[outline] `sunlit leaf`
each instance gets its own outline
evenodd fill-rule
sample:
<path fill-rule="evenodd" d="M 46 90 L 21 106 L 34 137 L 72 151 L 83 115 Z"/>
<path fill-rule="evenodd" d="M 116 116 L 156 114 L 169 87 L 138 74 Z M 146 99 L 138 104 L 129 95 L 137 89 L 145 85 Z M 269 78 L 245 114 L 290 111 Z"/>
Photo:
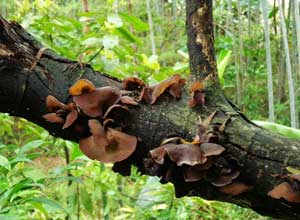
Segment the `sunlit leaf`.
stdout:
<path fill-rule="evenodd" d="M 258 121 L 254 120 L 253 122 L 262 127 L 269 130 L 280 134 L 288 138 L 295 139 L 300 139 L 300 131 L 299 129 L 295 129 L 290 127 L 278 124 L 265 121 Z"/>
<path fill-rule="evenodd" d="M 118 36 L 114 35 L 104 35 L 102 39 L 103 46 L 108 49 L 110 49 L 116 46 L 117 44 L 118 46 L 119 40 Z"/>
<path fill-rule="evenodd" d="M 231 56 L 232 52 L 231 50 L 226 51 L 224 50 L 219 54 L 217 62 L 218 73 L 219 79 L 221 84 L 224 85 L 225 81 L 224 79 L 224 75 L 225 71 L 231 60 Z"/>
<path fill-rule="evenodd" d="M 19 152 L 19 154 L 24 154 L 24 153 L 37 148 L 44 144 L 46 142 L 42 140 L 34 140 L 36 141 L 32 141 L 28 143 L 21 148 Z"/>
<path fill-rule="evenodd" d="M 118 34 L 124 38 L 125 39 L 129 41 L 129 42 L 136 43 L 140 44 L 140 40 L 131 33 L 130 31 L 123 27 L 119 27 L 121 28 L 117 28 L 115 29 L 116 33 L 117 34 Z"/>
<path fill-rule="evenodd" d="M 135 30 L 140 31 L 148 31 L 149 28 L 147 23 L 144 22 L 140 19 L 134 16 L 123 13 L 120 13 L 121 18 L 125 21 L 132 25 Z"/>
<path fill-rule="evenodd" d="M 93 205 L 90 194 L 84 189 L 86 188 L 81 187 L 80 192 L 80 198 L 81 202 L 86 210 L 91 214 L 93 213 Z"/>
<path fill-rule="evenodd" d="M 8 159 L 5 157 L 1 155 L 0 156 L 0 166 L 1 166 L 9 170 L 11 169 L 10 163 Z"/>
<path fill-rule="evenodd" d="M 120 27 L 124 24 L 123 23 L 120 17 L 116 14 L 114 14 L 107 16 L 108 23 L 109 22 L 114 25 L 116 25 L 114 26 L 118 28 Z"/>
<path fill-rule="evenodd" d="M 41 203 L 47 206 L 51 206 L 50 207 L 55 209 L 57 210 L 61 210 L 67 213 L 67 212 L 60 204 L 55 201 L 48 199 L 49 198 L 39 197 L 41 198 L 36 198 L 30 199 L 30 201 L 35 202 Z"/>

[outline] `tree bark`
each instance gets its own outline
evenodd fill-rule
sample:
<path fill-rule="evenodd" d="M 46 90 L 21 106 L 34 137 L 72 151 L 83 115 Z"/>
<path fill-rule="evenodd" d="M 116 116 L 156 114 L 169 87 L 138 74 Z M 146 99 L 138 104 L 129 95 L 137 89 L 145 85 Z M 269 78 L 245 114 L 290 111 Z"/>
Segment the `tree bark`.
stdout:
<path fill-rule="evenodd" d="M 284 199 L 275 199 L 268 196 L 268 192 L 284 181 L 283 176 L 288 174 L 287 167 L 300 167 L 300 143 L 269 132 L 252 123 L 223 95 L 218 82 L 216 65 L 213 46 L 212 5 L 212 0 L 187 0 L 187 23 L 188 41 L 191 69 L 191 81 L 202 80 L 206 86 L 205 91 L 206 98 L 205 104 L 191 109 L 187 105 L 190 95 L 186 87 L 179 102 L 164 95 L 153 105 L 142 103 L 135 107 L 130 107 L 129 125 L 125 129 L 126 133 L 139 137 L 137 149 L 128 159 L 114 164 L 114 170 L 126 175 L 130 170 L 130 165 L 135 165 L 142 173 L 155 175 L 144 162 L 149 156 L 149 150 L 160 146 L 162 140 L 171 136 L 178 136 L 191 141 L 195 134 L 199 117 L 204 118 L 214 112 L 215 116 L 211 122 L 209 128 L 224 124 L 224 132 L 217 142 L 227 150 L 216 158 L 217 160 L 234 161 L 239 169 L 240 174 L 235 181 L 246 184 L 252 187 L 251 191 L 242 193 L 236 196 L 224 193 L 214 186 L 206 179 L 195 182 L 185 182 L 182 175 L 182 168 L 176 166 L 170 180 L 175 186 L 176 196 L 198 196 L 210 200 L 226 201 L 250 208 L 261 214 L 284 219 L 300 219 L 300 204 L 289 202 Z M 41 116 L 47 113 L 45 99 L 49 93 L 65 103 L 70 102 L 71 98 L 67 89 L 77 80 L 83 78 L 93 81 L 96 86 L 100 87 L 109 85 L 120 89 L 121 85 L 119 80 L 95 71 L 87 64 L 82 67 L 75 62 L 59 56 L 50 49 L 46 49 L 19 25 L 0 18 L 0 111 L 25 118 L 47 129 L 52 135 L 77 142 L 83 134 L 77 133 L 73 127 L 63 130 L 60 125 L 48 123 Z"/>

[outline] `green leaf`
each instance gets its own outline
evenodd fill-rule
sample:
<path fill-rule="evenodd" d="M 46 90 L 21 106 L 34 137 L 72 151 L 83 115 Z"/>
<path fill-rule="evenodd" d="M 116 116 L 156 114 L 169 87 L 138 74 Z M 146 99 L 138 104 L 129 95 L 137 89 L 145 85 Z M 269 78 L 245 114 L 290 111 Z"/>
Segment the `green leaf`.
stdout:
<path fill-rule="evenodd" d="M 86 192 L 85 188 L 82 187 L 80 190 L 80 198 L 81 202 L 86 210 L 91 214 L 93 213 L 93 206 L 91 198 L 87 191 Z"/>
<path fill-rule="evenodd" d="M 58 19 L 62 21 L 68 22 L 73 25 L 76 29 L 82 29 L 82 25 L 81 22 L 76 19 L 70 17 L 64 16 L 59 16 L 59 17 Z"/>
<path fill-rule="evenodd" d="M 45 209 L 43 205 L 41 203 L 32 201 L 27 201 L 30 203 L 31 203 L 32 206 L 37 209 L 45 215 L 48 220 L 48 216 L 49 214 L 47 210 L 48 209 Z"/>
<path fill-rule="evenodd" d="M 33 161 L 28 158 L 24 157 L 17 157 L 13 159 L 10 161 L 10 164 L 16 164 L 14 163 L 24 162 L 29 163 Z"/>
<path fill-rule="evenodd" d="M 74 145 L 71 152 L 70 159 L 72 161 L 73 161 L 78 158 L 83 156 L 83 154 L 80 149 L 78 144 L 74 144 Z"/>
<path fill-rule="evenodd" d="M 31 142 L 30 142 L 25 145 L 20 149 L 19 154 L 24 154 L 24 153 L 37 148 L 41 146 L 41 145 L 45 143 L 45 141 L 41 140 L 36 140 Z"/>
<path fill-rule="evenodd" d="M 11 166 L 9 160 L 5 157 L 1 155 L 0 156 L 0 166 L 1 166 L 7 169 L 8 170 L 12 169 L 11 168 Z"/>
<path fill-rule="evenodd" d="M 128 23 L 132 25 L 135 30 L 140 31 L 148 31 L 149 28 L 147 23 L 144 22 L 140 19 L 134 16 L 123 13 L 120 13 L 121 18 Z"/>
<path fill-rule="evenodd" d="M 56 177 L 54 181 L 55 182 L 66 181 L 70 181 L 78 183 L 82 183 L 83 182 L 80 178 L 71 176 L 65 176 L 63 177 Z"/>
<path fill-rule="evenodd" d="M 295 129 L 290 127 L 278 124 L 265 121 L 258 121 L 254 120 L 253 122 L 262 127 L 269 130 L 280 134 L 288 138 L 295 139 L 300 139 L 300 131 L 299 129 Z"/>
<path fill-rule="evenodd" d="M 221 85 L 224 85 L 225 81 L 224 79 L 224 75 L 225 71 L 231 60 L 231 56 L 232 52 L 231 50 L 222 50 L 218 57 L 217 63 L 218 73 L 219 78 Z"/>
<path fill-rule="evenodd" d="M 139 44 L 141 43 L 139 39 L 136 37 L 129 31 L 125 28 L 123 27 L 119 27 L 121 28 L 116 28 L 115 31 L 117 35 L 118 33 L 118 35 L 123 37 L 125 39 L 133 43 L 137 43 Z"/>
<path fill-rule="evenodd" d="M 300 169 L 298 169 L 291 167 L 286 167 L 286 168 L 290 173 L 298 175 L 300 174 Z"/>
<path fill-rule="evenodd" d="M 50 207 L 55 209 L 56 210 L 61 210 L 65 212 L 66 213 L 68 212 L 58 203 L 57 202 L 44 197 L 39 197 L 41 198 L 34 198 L 29 200 L 32 202 L 34 202 L 41 203 L 47 206 L 51 206 Z"/>
<path fill-rule="evenodd" d="M 38 180 L 45 179 L 47 177 L 43 170 L 35 167 L 30 167 L 26 168 L 23 172 L 24 176 L 28 178 L 33 180 L 35 182 L 40 181 Z"/>
<path fill-rule="evenodd" d="M 275 17 L 279 9 L 276 5 L 276 7 L 273 7 L 268 16 L 269 19 L 274 17 L 274 15 Z"/>

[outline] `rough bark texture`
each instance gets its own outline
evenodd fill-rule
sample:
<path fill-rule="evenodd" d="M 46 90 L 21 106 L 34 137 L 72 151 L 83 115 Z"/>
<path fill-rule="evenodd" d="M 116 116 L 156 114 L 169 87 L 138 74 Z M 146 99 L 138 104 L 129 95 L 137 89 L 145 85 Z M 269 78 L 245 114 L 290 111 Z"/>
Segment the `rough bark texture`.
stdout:
<path fill-rule="evenodd" d="M 179 101 L 163 96 L 154 105 L 144 104 L 130 108 L 130 125 L 125 129 L 127 133 L 138 136 L 141 140 L 134 154 L 126 160 L 116 164 L 114 169 L 124 174 L 128 173 L 128 167 L 132 164 L 136 165 L 140 171 L 147 174 L 151 173 L 143 163 L 150 149 L 158 147 L 163 139 L 174 135 L 190 140 L 194 137 L 196 126 L 199 116 L 204 118 L 213 112 L 218 111 L 210 125 L 219 125 L 227 120 L 224 133 L 218 143 L 227 149 L 219 158 L 237 161 L 241 173 L 236 181 L 253 186 L 252 190 L 235 196 L 221 192 L 209 182 L 205 180 L 187 183 L 183 180 L 180 167 L 175 167 L 177 175 L 171 178 L 178 197 L 187 195 L 199 196 L 206 199 L 225 201 L 251 208 L 261 214 L 284 219 L 300 219 L 300 203 L 291 203 L 283 199 L 274 199 L 267 195 L 269 191 L 285 180 L 280 177 L 287 174 L 286 166 L 300 167 L 300 143 L 269 132 L 252 123 L 232 104 L 222 95 L 219 87 L 213 50 L 212 19 L 212 2 L 207 0 L 192 0 L 187 2 L 187 19 L 189 39 L 189 47 L 191 59 L 192 80 L 199 79 L 205 79 L 206 89 L 206 102 L 204 106 L 200 106 L 190 109 L 187 104 L 190 97 L 187 89 Z M 81 137 L 71 128 L 62 131 L 61 126 L 45 122 L 41 116 L 47 112 L 45 106 L 45 97 L 50 94 L 56 97 L 63 102 L 68 102 L 71 98 L 68 94 L 68 89 L 77 79 L 84 78 L 91 80 L 98 86 L 107 86 L 120 87 L 120 81 L 104 74 L 96 72 L 87 64 L 82 69 L 76 62 L 60 57 L 49 49 L 45 50 L 38 60 L 36 56 L 43 46 L 17 24 L 0 18 L 0 111 L 25 118 L 43 127 L 55 136 L 76 141 Z"/>

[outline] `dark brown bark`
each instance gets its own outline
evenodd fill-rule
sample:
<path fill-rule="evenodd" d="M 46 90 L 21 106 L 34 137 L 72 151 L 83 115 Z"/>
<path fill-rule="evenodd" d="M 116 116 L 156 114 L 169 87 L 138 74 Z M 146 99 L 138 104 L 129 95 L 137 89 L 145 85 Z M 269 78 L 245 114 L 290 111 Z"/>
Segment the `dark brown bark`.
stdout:
<path fill-rule="evenodd" d="M 210 126 L 219 125 L 227 121 L 224 133 L 217 143 L 225 147 L 226 151 L 217 158 L 219 160 L 234 161 L 241 172 L 237 180 L 253 187 L 251 191 L 235 196 L 223 193 L 205 179 L 200 181 L 187 183 L 183 180 L 181 167 L 174 167 L 175 171 L 169 180 L 175 185 L 176 196 L 193 195 L 207 199 L 225 201 L 248 207 L 264 215 L 285 219 L 300 219 L 300 203 L 290 203 L 283 199 L 274 199 L 266 194 L 284 180 L 280 177 L 287 174 L 286 166 L 300 167 L 300 143 L 269 132 L 253 124 L 232 104 L 222 95 L 217 79 L 217 74 L 213 50 L 212 19 L 212 1 L 204 0 L 189 0 L 187 4 L 187 19 L 189 39 L 189 47 L 191 60 L 192 80 L 198 79 L 205 80 L 206 88 L 206 102 L 204 106 L 200 106 L 190 109 L 187 104 L 190 97 L 187 87 L 179 101 L 163 96 L 153 105 L 139 103 L 138 107 L 130 107 L 130 123 L 124 131 L 141 139 L 134 154 L 125 161 L 115 164 L 114 169 L 124 174 L 128 173 L 128 167 L 132 164 L 136 165 L 142 173 L 155 174 L 145 166 L 144 161 L 148 156 L 149 150 L 158 147 L 163 139 L 172 136 L 177 136 L 190 140 L 194 137 L 196 125 L 200 115 L 203 119 L 216 110 L 216 115 Z M 75 141 L 79 141 L 81 134 L 76 133 L 73 127 L 62 131 L 61 126 L 45 122 L 41 116 L 47 112 L 45 106 L 45 97 L 50 94 L 65 103 L 72 99 L 68 94 L 68 88 L 76 81 L 81 78 L 85 78 L 94 82 L 98 87 L 110 85 L 117 88 L 121 86 L 120 81 L 109 76 L 94 71 L 88 64 L 81 68 L 77 63 L 59 56 L 49 49 L 45 50 L 39 60 L 36 56 L 43 46 L 17 24 L 13 22 L 8 22 L 1 17 L 0 22 L 0 111 L 25 118 L 43 127 L 55 136 Z"/>

